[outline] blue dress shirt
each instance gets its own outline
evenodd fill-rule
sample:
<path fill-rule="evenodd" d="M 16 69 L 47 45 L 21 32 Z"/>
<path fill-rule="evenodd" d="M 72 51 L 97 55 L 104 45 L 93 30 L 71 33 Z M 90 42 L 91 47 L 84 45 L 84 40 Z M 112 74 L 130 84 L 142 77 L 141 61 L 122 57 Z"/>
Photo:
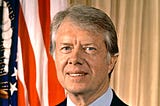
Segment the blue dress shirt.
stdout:
<path fill-rule="evenodd" d="M 110 106 L 112 101 L 113 96 L 113 92 L 111 88 L 109 87 L 107 91 L 101 96 L 95 100 L 95 101 L 88 105 L 91 106 Z M 68 95 L 67 97 L 67 106 L 76 106 L 71 100 Z"/>

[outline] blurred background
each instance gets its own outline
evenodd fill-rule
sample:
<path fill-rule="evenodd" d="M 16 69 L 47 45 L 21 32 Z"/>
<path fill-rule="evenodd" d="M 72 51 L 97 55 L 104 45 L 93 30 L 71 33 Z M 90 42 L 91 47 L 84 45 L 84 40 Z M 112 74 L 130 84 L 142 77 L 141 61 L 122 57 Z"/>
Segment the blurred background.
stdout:
<path fill-rule="evenodd" d="M 91 6 L 96 7 L 100 9 L 105 11 L 111 18 L 115 24 L 118 35 L 120 53 L 119 54 L 119 59 L 116 67 L 112 75 L 111 82 L 111 86 L 124 101 L 131 106 L 160 106 L 160 1 L 158 0 L 68 0 L 68 5 L 73 4 L 82 4 Z"/>

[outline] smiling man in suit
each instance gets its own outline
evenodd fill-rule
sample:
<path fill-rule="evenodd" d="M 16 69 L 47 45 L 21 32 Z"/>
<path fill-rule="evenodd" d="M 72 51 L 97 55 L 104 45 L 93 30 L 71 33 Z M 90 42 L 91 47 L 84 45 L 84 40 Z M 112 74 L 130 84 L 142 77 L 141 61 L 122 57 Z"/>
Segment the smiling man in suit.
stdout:
<path fill-rule="evenodd" d="M 106 13 L 102 11 L 93 7 L 86 6 L 82 5 L 74 5 L 63 11 L 57 13 L 52 22 L 51 29 L 51 52 L 55 61 L 58 79 L 60 83 L 64 88 L 68 97 L 61 103 L 56 106 L 128 106 L 120 100 L 116 95 L 114 91 L 109 87 L 110 78 L 118 57 L 118 51 L 119 53 L 117 42 L 117 36 L 114 25 L 111 20 Z"/>

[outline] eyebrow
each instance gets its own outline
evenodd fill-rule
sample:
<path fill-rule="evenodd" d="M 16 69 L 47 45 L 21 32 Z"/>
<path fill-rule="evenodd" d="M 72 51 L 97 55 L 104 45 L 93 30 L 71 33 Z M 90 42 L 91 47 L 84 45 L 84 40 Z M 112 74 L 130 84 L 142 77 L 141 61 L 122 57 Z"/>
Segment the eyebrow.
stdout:
<path fill-rule="evenodd" d="M 94 43 L 85 43 L 81 45 L 85 46 L 94 45 L 97 45 Z"/>
<path fill-rule="evenodd" d="M 93 45 L 98 46 L 94 43 L 90 42 L 91 43 L 85 43 L 79 44 L 82 46 L 88 46 Z M 70 46 L 74 45 L 72 43 L 62 42 L 61 41 L 60 45 L 72 45 Z"/>
<path fill-rule="evenodd" d="M 74 45 L 71 43 L 67 43 L 63 42 L 65 43 L 60 43 L 60 45 Z"/>

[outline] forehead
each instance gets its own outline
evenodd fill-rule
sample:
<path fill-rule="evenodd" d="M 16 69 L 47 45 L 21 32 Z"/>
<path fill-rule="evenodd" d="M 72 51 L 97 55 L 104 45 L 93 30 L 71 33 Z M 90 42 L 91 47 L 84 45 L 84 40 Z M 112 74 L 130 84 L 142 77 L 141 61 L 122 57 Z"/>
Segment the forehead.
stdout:
<path fill-rule="evenodd" d="M 63 21 L 59 27 L 56 34 L 56 39 L 54 40 L 57 40 L 57 38 L 64 39 L 72 39 L 70 38 L 74 39 L 76 38 L 86 40 L 95 40 L 97 39 L 105 41 L 104 40 L 102 34 L 103 33 L 94 33 L 97 31 L 93 30 L 88 30 L 85 28 L 80 27 L 80 26 L 73 21 L 69 19 L 67 19 Z"/>

